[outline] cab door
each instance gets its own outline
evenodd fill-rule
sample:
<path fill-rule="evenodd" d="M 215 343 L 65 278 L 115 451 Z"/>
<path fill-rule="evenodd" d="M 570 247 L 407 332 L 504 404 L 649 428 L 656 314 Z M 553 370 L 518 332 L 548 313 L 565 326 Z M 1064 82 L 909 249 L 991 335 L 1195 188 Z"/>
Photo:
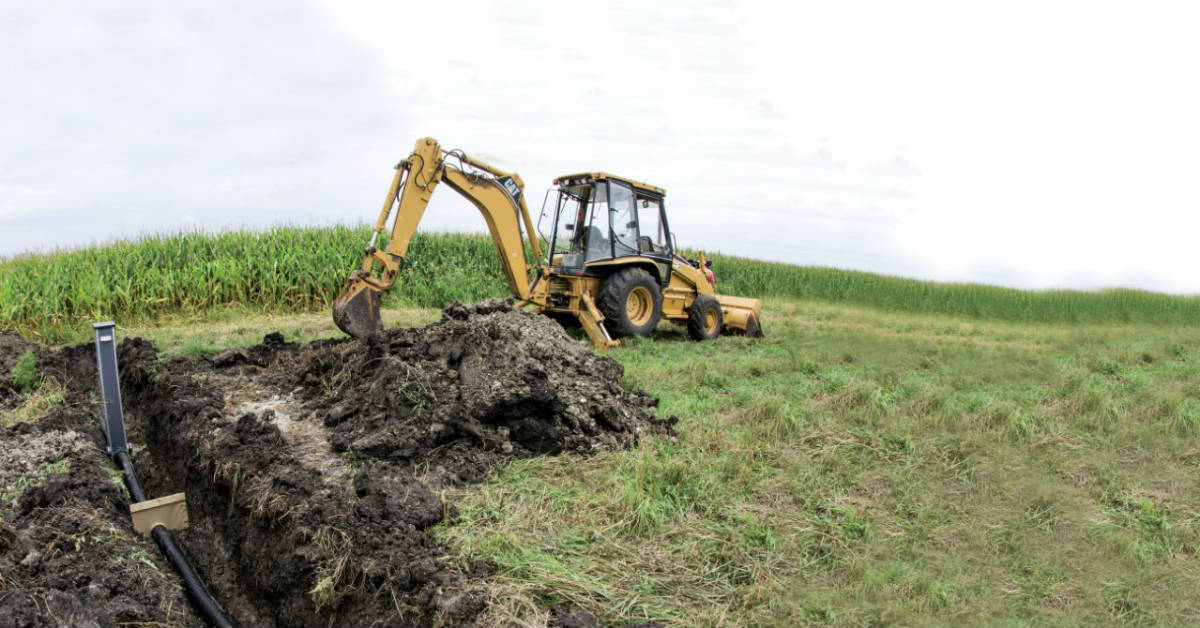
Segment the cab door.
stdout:
<path fill-rule="evenodd" d="M 637 254 L 652 259 L 659 269 L 660 282 L 664 285 L 669 282 L 673 254 L 669 229 L 666 220 L 662 197 L 639 192 L 635 197 L 638 225 Z"/>
<path fill-rule="evenodd" d="M 634 193 L 631 187 L 623 182 L 610 179 L 608 184 L 609 204 L 612 240 L 612 257 L 619 257 L 639 255 L 638 244 L 638 219 Z"/>

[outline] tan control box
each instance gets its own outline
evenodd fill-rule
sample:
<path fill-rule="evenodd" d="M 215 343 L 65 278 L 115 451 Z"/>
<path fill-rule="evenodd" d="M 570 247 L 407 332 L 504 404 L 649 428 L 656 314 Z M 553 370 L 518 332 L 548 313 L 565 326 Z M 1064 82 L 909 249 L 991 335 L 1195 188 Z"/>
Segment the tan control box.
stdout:
<path fill-rule="evenodd" d="M 185 493 L 177 493 L 168 496 L 131 504 L 130 509 L 134 529 L 141 534 L 148 536 L 157 525 L 162 525 L 169 530 L 187 529 L 188 525 L 188 516 Z"/>

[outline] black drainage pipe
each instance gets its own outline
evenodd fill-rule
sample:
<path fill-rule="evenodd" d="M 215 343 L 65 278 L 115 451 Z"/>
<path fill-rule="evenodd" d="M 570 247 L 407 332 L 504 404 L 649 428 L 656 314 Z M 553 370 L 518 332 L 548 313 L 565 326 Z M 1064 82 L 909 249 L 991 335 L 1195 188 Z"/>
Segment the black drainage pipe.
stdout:
<path fill-rule="evenodd" d="M 208 624 L 217 628 L 233 628 L 235 625 L 209 591 L 180 547 L 176 544 L 170 531 L 161 524 L 152 529 L 151 536 L 183 580 L 185 592 L 196 609 Z M 132 461 L 127 452 L 120 451 L 114 454 L 114 458 L 122 469 L 126 486 L 134 503 L 146 501 L 145 495 L 136 477 Z"/>
<path fill-rule="evenodd" d="M 147 501 L 136 475 L 130 454 L 131 448 L 126 439 L 123 413 L 121 402 L 115 338 L 115 322 L 94 322 L 97 369 L 100 388 L 104 403 L 102 409 L 101 426 L 108 442 L 108 452 L 123 472 L 125 484 L 134 503 Z M 171 533 L 165 526 L 158 524 L 151 531 L 151 536 L 183 580 L 185 592 L 205 621 L 217 628 L 233 628 L 234 624 L 209 591 L 184 553 L 175 542 Z"/>

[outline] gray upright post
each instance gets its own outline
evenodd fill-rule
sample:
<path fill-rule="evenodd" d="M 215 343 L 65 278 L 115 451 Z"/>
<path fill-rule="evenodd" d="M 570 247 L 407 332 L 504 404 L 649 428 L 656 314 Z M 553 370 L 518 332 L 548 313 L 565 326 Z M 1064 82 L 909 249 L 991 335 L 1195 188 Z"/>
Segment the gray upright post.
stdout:
<path fill-rule="evenodd" d="M 127 443 L 121 401 L 114 332 L 115 323 L 111 322 L 93 323 L 95 334 L 95 344 L 99 382 L 103 398 L 102 426 L 108 441 L 108 454 L 113 455 L 120 453 L 128 453 L 132 450 Z"/>

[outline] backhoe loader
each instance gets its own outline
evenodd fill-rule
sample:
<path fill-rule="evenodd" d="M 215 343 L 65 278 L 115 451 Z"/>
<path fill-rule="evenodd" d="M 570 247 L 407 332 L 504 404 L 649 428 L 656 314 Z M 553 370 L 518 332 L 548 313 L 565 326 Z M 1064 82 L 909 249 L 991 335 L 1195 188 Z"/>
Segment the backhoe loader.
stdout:
<path fill-rule="evenodd" d="M 543 231 L 536 230 L 526 204 L 523 179 L 455 150 L 445 152 L 433 138 L 419 139 L 412 154 L 398 164 L 360 268 L 350 274 L 333 306 L 333 320 L 347 335 L 362 338 L 381 332 L 380 297 L 393 285 L 418 224 L 436 188 L 443 183 L 470 201 L 482 214 L 499 255 L 512 294 L 519 307 L 549 315 L 566 325 L 579 324 L 599 351 L 618 345 L 618 338 L 649 335 L 663 318 L 685 325 L 691 339 L 712 339 L 722 332 L 761 336 L 761 300 L 716 294 L 711 265 L 701 252 L 695 261 L 680 256 L 665 213 L 665 189 L 598 171 L 560 176 L 545 198 L 539 224 Z M 395 205 L 396 215 L 384 250 L 376 246 Z M 527 260 L 526 239 L 535 263 L 531 273 Z"/>

